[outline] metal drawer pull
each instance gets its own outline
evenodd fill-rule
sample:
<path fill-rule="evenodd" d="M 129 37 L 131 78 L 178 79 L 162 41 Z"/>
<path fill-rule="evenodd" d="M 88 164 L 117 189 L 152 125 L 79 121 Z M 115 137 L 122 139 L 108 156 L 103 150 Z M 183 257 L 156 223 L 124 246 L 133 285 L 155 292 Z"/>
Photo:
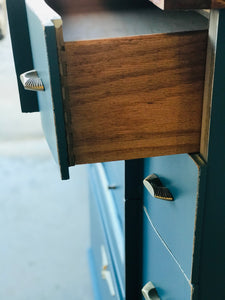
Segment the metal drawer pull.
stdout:
<path fill-rule="evenodd" d="M 108 265 L 109 266 L 107 257 L 105 249 L 103 245 L 101 245 L 102 264 L 102 268 L 101 273 L 102 278 L 107 281 L 108 286 L 111 296 L 115 296 L 115 290 L 113 284 L 111 273 L 108 269 Z"/>
<path fill-rule="evenodd" d="M 117 189 L 117 186 L 112 184 L 113 185 L 108 185 L 108 189 Z"/>
<path fill-rule="evenodd" d="M 164 200 L 172 201 L 174 200 L 173 196 L 167 187 L 163 186 L 163 185 L 158 176 L 154 174 L 152 174 L 145 178 L 143 182 L 144 184 L 144 185 L 153 197 Z"/>
<path fill-rule="evenodd" d="M 160 300 L 160 299 L 158 295 L 157 291 L 155 287 L 152 283 L 153 282 L 148 282 L 142 289 L 142 293 L 145 299 L 148 300 Z"/>
<path fill-rule="evenodd" d="M 20 75 L 20 79 L 23 85 L 26 90 L 35 91 L 44 91 L 44 86 L 41 79 L 38 76 L 38 74 L 36 70 L 32 70 L 27 72 L 26 72 Z"/>

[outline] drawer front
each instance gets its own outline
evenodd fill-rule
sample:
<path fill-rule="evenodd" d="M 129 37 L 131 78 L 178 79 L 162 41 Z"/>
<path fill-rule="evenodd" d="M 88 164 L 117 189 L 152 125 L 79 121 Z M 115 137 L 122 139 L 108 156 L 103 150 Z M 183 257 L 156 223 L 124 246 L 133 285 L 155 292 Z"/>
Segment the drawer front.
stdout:
<path fill-rule="evenodd" d="M 145 177 L 151 174 L 156 174 L 160 179 L 163 185 L 168 188 L 174 197 L 174 201 L 169 201 L 158 199 L 153 197 L 145 187 L 144 192 L 144 205 L 149 215 L 152 222 L 162 238 L 168 246 L 186 274 L 190 279 L 192 272 L 193 246 L 196 228 L 197 207 L 199 206 L 199 188 L 201 176 L 201 170 L 205 166 L 196 163 L 189 155 L 183 154 L 181 155 L 151 158 L 145 160 Z"/>
<path fill-rule="evenodd" d="M 50 149 L 54 158 L 59 165 L 61 170 L 62 179 L 67 179 L 69 176 L 68 171 L 69 159 L 67 151 L 67 145 L 65 123 L 63 105 L 63 97 L 62 92 L 58 58 L 57 37 L 57 33 L 62 25 L 62 22 L 60 16 L 47 6 L 44 1 L 36 1 L 28 0 L 26 4 L 27 17 L 29 29 L 33 61 L 34 67 L 42 81 L 45 89 L 44 91 L 37 92 L 38 102 L 41 118 L 43 130 Z M 45 11 L 46 15 L 42 14 L 43 10 Z"/>
<path fill-rule="evenodd" d="M 123 228 L 121 225 L 118 214 L 113 195 L 112 196 L 111 190 L 108 189 L 108 185 L 106 175 L 103 168 L 102 164 L 93 164 L 89 166 L 89 180 L 92 187 L 92 192 L 98 200 L 99 210 L 108 242 L 113 263 L 118 279 L 119 284 L 121 291 L 122 296 L 126 295 L 125 294 L 125 259 L 124 236 Z"/>
<path fill-rule="evenodd" d="M 98 284 L 95 287 L 100 295 L 100 299 L 109 300 L 117 300 L 121 299 L 119 293 L 119 289 L 117 285 L 117 280 L 114 269 L 107 241 L 105 234 L 101 216 L 99 212 L 98 202 L 95 196 L 95 192 L 91 187 L 90 194 L 91 194 L 90 201 L 90 215 L 91 237 L 91 241 L 92 265 L 94 269 L 94 282 Z"/>
<path fill-rule="evenodd" d="M 192 293 L 192 288 L 189 283 L 187 279 L 177 263 L 175 262 L 174 257 L 162 241 L 154 228 L 152 227 L 146 214 L 144 212 L 144 225 L 143 248 L 143 286 L 148 282 L 152 282 L 156 289 L 160 300 L 190 300 Z"/>
<path fill-rule="evenodd" d="M 20 81 L 19 76 L 26 71 L 34 69 L 31 49 L 29 33 L 27 19 L 26 15 L 25 0 L 19 0 L 15 1 L 13 0 L 6 0 L 9 25 L 13 52 L 15 69 L 16 70 L 18 85 L 18 89 L 20 97 L 21 111 L 24 112 L 35 112 L 39 111 L 38 103 L 37 98 L 37 94 L 30 91 L 25 90 Z M 23 35 L 23 43 L 21 43 L 21 32 Z M 22 54 L 22 61 L 21 58 L 21 52 Z"/>
<path fill-rule="evenodd" d="M 103 163 L 103 165 L 106 175 L 108 182 L 108 188 L 110 189 L 113 196 L 118 213 L 121 224 L 124 225 L 124 205 L 125 185 L 125 162 L 123 161 L 118 161 L 114 162 L 111 162 Z"/>
<path fill-rule="evenodd" d="M 59 38 L 62 27 L 62 19 L 50 7 L 46 5 L 44 0 L 37 1 L 31 0 L 19 0 L 18 2 L 13 0 L 7 0 L 7 5 L 10 21 L 10 28 L 13 40 L 14 57 L 21 100 L 21 106 L 23 111 L 40 111 L 43 130 L 50 149 L 55 160 L 60 167 L 62 179 L 68 179 L 69 175 L 68 170 L 68 166 L 70 165 L 68 152 L 63 100 L 63 96 L 61 84 L 60 69 L 58 55 Z M 36 89 L 39 85 L 39 81 L 37 81 L 37 77 L 29 74 L 26 75 L 26 79 L 22 85 L 20 78 L 21 73 L 31 72 L 32 68 L 36 70 L 38 78 L 41 80 L 44 90 L 38 91 Z M 25 38 L 26 49 L 20 46 Z M 28 105 L 28 99 L 32 101 Z M 32 91 L 26 89 L 29 87 Z"/>

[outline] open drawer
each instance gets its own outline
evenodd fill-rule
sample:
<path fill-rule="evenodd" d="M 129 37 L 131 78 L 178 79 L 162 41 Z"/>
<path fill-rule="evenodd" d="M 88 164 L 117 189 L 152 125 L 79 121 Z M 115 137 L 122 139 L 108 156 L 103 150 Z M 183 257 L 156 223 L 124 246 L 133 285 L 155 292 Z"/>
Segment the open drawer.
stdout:
<path fill-rule="evenodd" d="M 107 2 L 99 0 L 104 5 L 96 6 L 91 12 L 90 5 L 81 9 L 69 10 L 69 16 L 63 15 L 64 25 L 62 29 L 62 18 L 42 0 L 26 0 L 24 6 L 24 0 L 7 0 L 14 51 L 18 78 L 22 72 L 30 71 L 23 66 L 23 54 L 20 50 L 21 40 L 29 38 L 30 46 L 25 51 L 33 58 L 30 67 L 36 70 L 37 74 L 31 78 L 27 75 L 26 80 L 32 79 L 34 86 L 37 75 L 42 82 L 44 90 L 36 92 L 44 131 L 49 145 L 55 159 L 60 165 L 63 180 L 69 177 L 68 167 L 77 164 L 131 159 L 199 151 L 201 127 L 202 105 L 207 39 L 207 19 L 194 12 L 163 12 L 156 8 L 132 8 L 120 9 L 116 7 L 106 10 Z M 47 1 L 66 12 L 66 5 L 70 1 Z M 26 10 L 27 20 L 21 22 L 22 10 Z M 14 34 L 16 26 L 22 26 L 20 34 Z M 24 97 L 28 91 L 20 92 L 22 106 Z M 22 35 L 27 25 L 29 29 L 29 35 Z"/>

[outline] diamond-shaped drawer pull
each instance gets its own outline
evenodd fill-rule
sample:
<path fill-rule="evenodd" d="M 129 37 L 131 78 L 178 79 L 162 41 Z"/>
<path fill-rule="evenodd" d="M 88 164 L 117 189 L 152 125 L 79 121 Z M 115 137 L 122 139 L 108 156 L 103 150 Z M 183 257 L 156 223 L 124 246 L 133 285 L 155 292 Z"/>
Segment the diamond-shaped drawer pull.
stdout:
<path fill-rule="evenodd" d="M 38 76 L 38 74 L 36 70 L 32 70 L 27 72 L 26 72 L 20 75 L 20 79 L 23 85 L 26 90 L 37 91 L 44 91 L 44 86 L 41 79 Z"/>
<path fill-rule="evenodd" d="M 152 196 L 152 197 L 164 200 L 173 201 L 174 199 L 172 194 L 167 187 L 163 186 L 163 185 L 158 176 L 154 174 L 152 174 L 147 177 L 143 180 L 144 185 L 150 193 Z"/>

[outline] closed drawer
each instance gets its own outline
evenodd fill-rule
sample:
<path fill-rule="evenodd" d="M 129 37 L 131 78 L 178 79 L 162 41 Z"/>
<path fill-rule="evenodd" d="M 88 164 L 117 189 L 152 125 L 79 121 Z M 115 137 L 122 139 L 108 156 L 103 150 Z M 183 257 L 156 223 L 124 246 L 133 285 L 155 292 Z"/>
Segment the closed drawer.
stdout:
<path fill-rule="evenodd" d="M 121 225 L 118 213 L 113 196 L 111 192 L 108 187 L 107 179 L 102 164 L 90 164 L 89 167 L 89 181 L 92 188 L 91 192 L 96 198 L 98 202 L 99 212 L 100 213 L 106 236 L 107 241 L 109 246 L 114 268 L 117 275 L 118 281 L 118 285 L 120 286 L 121 294 L 125 298 L 125 246 L 123 226 Z"/>
<path fill-rule="evenodd" d="M 199 213 L 203 204 L 201 199 L 205 198 L 203 188 L 205 166 L 198 156 L 191 157 L 185 153 L 180 155 L 150 158 L 145 160 L 145 176 L 152 174 L 156 174 L 160 179 L 163 185 L 168 188 L 174 197 L 174 201 L 168 201 L 155 198 L 151 195 L 147 189 L 144 190 L 144 205 L 154 226 L 173 254 L 189 279 L 194 281 L 198 279 L 190 278 L 197 275 L 192 273 L 193 269 L 193 256 L 197 262 L 198 253 L 195 247 L 194 240 L 197 245 L 200 237 L 201 223 L 201 217 Z"/>
<path fill-rule="evenodd" d="M 192 295 L 194 291 L 192 286 L 189 284 L 188 279 L 184 274 L 179 266 L 174 259 L 172 254 L 163 242 L 156 230 L 151 224 L 146 213 L 144 213 L 144 220 L 143 251 L 143 286 L 148 282 L 152 282 L 156 289 L 160 300 L 165 300 L 169 299 L 174 300 L 191 300 Z"/>
<path fill-rule="evenodd" d="M 103 163 L 103 168 L 104 168 L 108 183 L 108 188 L 110 189 L 114 199 L 121 225 L 124 226 L 124 205 L 125 185 L 125 162 L 123 161 L 118 161 L 116 162 L 109 162 Z"/>
<path fill-rule="evenodd" d="M 62 14 L 64 22 L 63 29 L 61 17 L 46 5 L 44 1 L 26 0 L 26 7 L 34 67 L 42 80 L 45 90 L 37 92 L 45 135 L 55 158 L 61 166 L 62 178 L 68 178 L 68 166 L 76 164 L 132 159 L 169 154 L 199 152 L 206 49 L 208 20 L 194 12 L 172 12 L 164 13 L 157 9 L 135 9 L 131 6 L 121 10 L 118 3 L 116 9 L 106 9 L 108 3 L 101 5 L 101 9 L 90 12 L 90 6 L 86 11 L 71 10 L 69 16 Z M 66 10 L 64 1 L 58 1 L 62 12 Z M 57 1 L 49 1 L 53 8 L 57 8 Z M 23 37 L 16 36 L 19 44 Z M 20 18 L 19 10 L 17 16 L 15 12 L 14 18 Z"/>
<path fill-rule="evenodd" d="M 95 294 L 101 295 L 99 299 L 106 300 L 114 299 L 118 300 L 121 299 L 118 285 L 117 284 L 117 280 L 111 256 L 107 240 L 105 234 L 101 216 L 99 212 L 98 201 L 96 198 L 95 191 L 91 187 L 90 192 L 90 211 L 91 245 L 91 255 L 92 263 L 93 282 L 95 285 L 94 290 L 99 291 Z"/>

